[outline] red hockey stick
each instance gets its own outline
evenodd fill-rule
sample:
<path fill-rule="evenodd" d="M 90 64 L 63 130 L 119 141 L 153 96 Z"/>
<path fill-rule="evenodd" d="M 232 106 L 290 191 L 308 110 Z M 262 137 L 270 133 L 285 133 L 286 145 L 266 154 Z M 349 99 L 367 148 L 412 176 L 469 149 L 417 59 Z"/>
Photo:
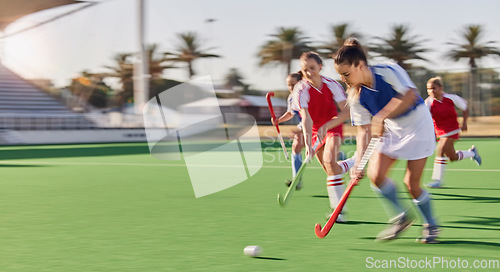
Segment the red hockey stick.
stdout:
<path fill-rule="evenodd" d="M 274 96 L 274 92 L 268 92 L 266 95 L 266 97 L 268 105 L 269 110 L 277 131 L 278 133 L 278 137 L 284 153 L 285 154 L 285 158 L 288 160 L 289 158 L 284 141 L 279 128 L 277 121 L 276 115 L 275 115 L 271 100 L 271 97 Z"/>
<path fill-rule="evenodd" d="M 318 222 L 315 226 L 315 232 L 316 236 L 320 238 L 324 238 L 330 231 L 333 225 L 336 221 L 346 202 L 354 186 L 357 185 L 358 181 L 357 179 L 353 179 L 350 183 L 334 211 L 325 225 L 323 229 Z M 359 164 L 357 168 L 358 171 L 362 171 L 366 165 L 368 161 L 380 140 L 380 138 L 372 138 L 363 155 Z"/>

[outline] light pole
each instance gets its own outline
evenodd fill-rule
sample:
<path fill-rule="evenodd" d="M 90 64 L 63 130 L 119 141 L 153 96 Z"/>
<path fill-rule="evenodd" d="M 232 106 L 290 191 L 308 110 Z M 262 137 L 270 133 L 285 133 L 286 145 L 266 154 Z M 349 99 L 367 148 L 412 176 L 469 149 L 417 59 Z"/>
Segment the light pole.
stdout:
<path fill-rule="evenodd" d="M 145 18 L 144 14 L 145 6 L 145 0 L 137 0 L 137 11 L 137 38 L 138 52 L 136 56 L 137 58 L 133 70 L 134 78 L 133 82 L 134 102 L 134 110 L 136 115 L 141 115 L 144 106 L 149 97 L 149 61 L 144 42 L 145 38 Z"/>
<path fill-rule="evenodd" d="M 212 26 L 211 28 L 212 23 L 216 22 L 217 20 L 213 18 L 209 18 L 205 20 L 205 22 L 207 26 L 207 31 L 208 41 L 210 41 L 213 39 Z M 209 75 L 211 76 L 211 60 L 207 60 L 207 70 Z"/>

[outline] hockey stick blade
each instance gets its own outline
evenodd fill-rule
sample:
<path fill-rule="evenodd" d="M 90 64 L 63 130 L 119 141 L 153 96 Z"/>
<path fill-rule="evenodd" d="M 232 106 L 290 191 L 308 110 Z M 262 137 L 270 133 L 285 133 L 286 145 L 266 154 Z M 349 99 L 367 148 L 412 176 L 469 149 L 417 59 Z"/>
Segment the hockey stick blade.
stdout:
<path fill-rule="evenodd" d="M 330 231 L 336 221 L 344 206 L 347 200 L 350 195 L 353 188 L 359 181 L 355 179 L 350 182 L 348 187 L 342 196 L 337 206 L 332 214 L 323 228 L 321 226 L 318 222 L 315 226 L 315 233 L 318 238 L 324 238 Z M 357 168 L 359 171 L 363 170 L 374 151 L 376 146 L 379 142 L 381 138 L 372 138 L 363 155 L 359 164 Z"/>
<path fill-rule="evenodd" d="M 278 202 L 281 207 L 284 207 L 287 203 L 291 195 L 301 178 L 305 170 L 306 166 L 309 162 L 306 158 L 306 160 L 301 166 L 295 177 L 293 179 L 291 183 L 283 197 L 281 197 L 279 193 L 277 197 L 278 201 Z"/>

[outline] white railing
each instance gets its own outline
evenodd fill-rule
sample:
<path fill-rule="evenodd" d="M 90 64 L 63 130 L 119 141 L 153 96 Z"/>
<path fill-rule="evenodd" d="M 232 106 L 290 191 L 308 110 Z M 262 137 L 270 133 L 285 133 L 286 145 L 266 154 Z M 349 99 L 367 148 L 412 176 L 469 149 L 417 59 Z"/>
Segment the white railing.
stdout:
<path fill-rule="evenodd" d="M 79 113 L 69 114 L 39 114 L 19 113 L 15 114 L 11 113 L 5 113 L 0 115 L 0 129 L 25 130 L 67 130 L 90 129 L 123 128 L 144 128 L 142 116 L 138 115 L 123 114 L 118 112 L 100 113 L 102 112 L 92 112 L 94 113 L 77 114 Z"/>

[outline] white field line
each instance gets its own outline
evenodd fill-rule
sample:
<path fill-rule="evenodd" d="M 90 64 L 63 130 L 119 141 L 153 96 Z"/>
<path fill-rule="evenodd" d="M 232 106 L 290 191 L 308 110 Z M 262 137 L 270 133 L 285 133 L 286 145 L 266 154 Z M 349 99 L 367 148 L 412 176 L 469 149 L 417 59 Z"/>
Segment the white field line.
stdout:
<path fill-rule="evenodd" d="M 156 167 L 185 167 L 187 164 L 167 164 L 155 163 L 157 164 L 149 163 L 126 163 L 98 162 L 75 162 L 57 161 L 49 162 L 43 161 L 21 160 L 1 160 L 0 164 L 25 165 L 75 165 L 106 166 L 123 166 Z M 500 172 L 500 169 L 446 169 L 446 171 L 469 172 Z M 236 165 L 200 165 L 190 164 L 190 166 L 195 167 L 203 167 L 234 168 L 232 167 L 238 168 L 242 166 Z M 260 168 L 279 169 L 288 169 L 292 166 L 268 166 L 264 165 Z M 402 171 L 406 170 L 406 168 L 393 168 L 392 170 Z M 322 169 L 321 167 L 317 166 L 312 166 L 308 169 Z M 427 169 L 423 169 L 426 171 L 433 171 L 432 167 Z M 252 167 L 260 167 L 258 166 L 249 166 Z"/>

